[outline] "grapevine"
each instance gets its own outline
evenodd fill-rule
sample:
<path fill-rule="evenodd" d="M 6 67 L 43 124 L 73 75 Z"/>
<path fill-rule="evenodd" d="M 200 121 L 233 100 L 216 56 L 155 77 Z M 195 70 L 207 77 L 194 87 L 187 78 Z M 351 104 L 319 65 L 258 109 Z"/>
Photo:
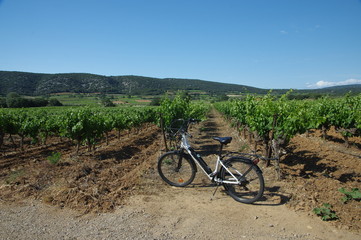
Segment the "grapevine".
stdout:
<path fill-rule="evenodd" d="M 255 140 L 255 144 L 260 140 L 264 146 L 264 154 L 267 160 L 272 157 L 277 158 L 276 165 L 277 168 L 280 158 L 281 148 L 286 147 L 291 139 L 297 134 L 301 134 L 313 129 L 320 129 L 324 138 L 326 138 L 328 129 L 332 126 L 340 132 L 345 140 L 345 144 L 349 145 L 348 141 L 348 137 L 353 136 L 360 136 L 361 128 L 361 95 L 353 97 L 347 95 L 343 98 L 333 99 L 326 97 L 314 101 L 296 100 L 287 100 L 287 93 L 279 98 L 269 94 L 262 97 L 258 97 L 250 95 L 242 99 L 237 99 L 225 102 L 215 104 L 215 107 L 221 112 L 237 126 L 239 130 L 248 130 Z M 254 149 L 257 150 L 256 144 Z M 267 165 L 270 165 L 268 160 Z"/>

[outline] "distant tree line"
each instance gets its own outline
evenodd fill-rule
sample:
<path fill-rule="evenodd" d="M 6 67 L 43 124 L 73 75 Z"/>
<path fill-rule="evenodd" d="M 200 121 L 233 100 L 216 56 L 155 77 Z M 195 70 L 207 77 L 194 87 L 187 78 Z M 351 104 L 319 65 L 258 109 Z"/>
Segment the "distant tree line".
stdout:
<path fill-rule="evenodd" d="M 39 97 L 35 98 L 25 98 L 14 92 L 13 92 L 6 94 L 6 97 L 0 97 L 0 107 L 3 108 L 23 108 L 34 107 L 55 106 L 62 106 L 63 104 L 56 99 L 54 98 L 48 99 Z"/>
<path fill-rule="evenodd" d="M 107 107 L 114 107 L 117 106 L 113 103 L 111 98 L 106 96 L 105 94 L 101 94 L 99 97 L 100 101 L 102 106 Z"/>

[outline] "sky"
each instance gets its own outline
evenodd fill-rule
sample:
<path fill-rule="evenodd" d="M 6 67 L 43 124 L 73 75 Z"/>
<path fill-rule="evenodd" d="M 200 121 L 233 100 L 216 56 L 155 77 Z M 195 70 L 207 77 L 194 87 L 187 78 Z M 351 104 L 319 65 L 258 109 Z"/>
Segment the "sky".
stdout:
<path fill-rule="evenodd" d="M 185 78 L 238 84 L 267 89 L 307 89 L 349 84 L 361 84 L 361 0 L 101 0 L 0 0 L 0 70 L 45 73 L 90 73 L 109 76 L 128 75 L 135 75 L 160 78 Z"/>

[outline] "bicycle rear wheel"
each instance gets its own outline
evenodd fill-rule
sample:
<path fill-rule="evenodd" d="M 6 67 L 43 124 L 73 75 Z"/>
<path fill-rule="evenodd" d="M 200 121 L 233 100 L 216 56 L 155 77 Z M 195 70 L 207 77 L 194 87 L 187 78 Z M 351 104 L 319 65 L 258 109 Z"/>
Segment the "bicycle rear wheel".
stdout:
<path fill-rule="evenodd" d="M 186 186 L 191 183 L 194 179 L 196 174 L 196 167 L 194 162 L 188 156 L 181 152 L 177 151 L 173 151 L 164 154 L 159 158 L 158 163 L 158 171 L 161 178 L 167 183 L 173 186 L 182 187 Z"/>
<path fill-rule="evenodd" d="M 253 163 L 251 159 L 236 158 L 232 158 L 224 162 L 227 168 L 228 169 L 222 168 L 220 172 L 220 176 L 223 180 L 228 181 L 235 181 L 235 177 L 241 182 L 238 184 L 222 183 L 227 193 L 234 199 L 239 202 L 246 203 L 252 203 L 259 200 L 263 196 L 264 188 L 264 181 L 262 173 L 258 166 Z M 233 175 L 232 177 L 231 172 Z"/>

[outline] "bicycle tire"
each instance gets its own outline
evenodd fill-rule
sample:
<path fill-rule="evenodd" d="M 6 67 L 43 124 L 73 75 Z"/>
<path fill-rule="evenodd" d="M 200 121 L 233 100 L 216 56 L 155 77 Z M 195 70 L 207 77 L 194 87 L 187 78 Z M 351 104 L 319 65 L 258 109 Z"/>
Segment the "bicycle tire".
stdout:
<path fill-rule="evenodd" d="M 182 187 L 189 185 L 194 179 L 196 174 L 196 166 L 193 160 L 189 158 L 189 156 L 179 151 L 172 151 L 164 154 L 159 158 L 158 163 L 158 172 L 163 181 L 167 183 L 171 186 Z"/>
<path fill-rule="evenodd" d="M 250 159 L 235 157 L 227 160 L 224 163 L 230 172 L 231 171 L 234 176 L 238 178 L 242 182 L 238 185 L 226 183 L 223 183 L 224 188 L 228 194 L 235 200 L 239 202 L 248 204 L 253 203 L 259 200 L 263 196 L 264 188 L 264 180 L 261 169 L 256 165 Z M 222 180 L 231 180 L 235 178 L 231 175 L 223 166 L 220 171 L 220 176 Z"/>

